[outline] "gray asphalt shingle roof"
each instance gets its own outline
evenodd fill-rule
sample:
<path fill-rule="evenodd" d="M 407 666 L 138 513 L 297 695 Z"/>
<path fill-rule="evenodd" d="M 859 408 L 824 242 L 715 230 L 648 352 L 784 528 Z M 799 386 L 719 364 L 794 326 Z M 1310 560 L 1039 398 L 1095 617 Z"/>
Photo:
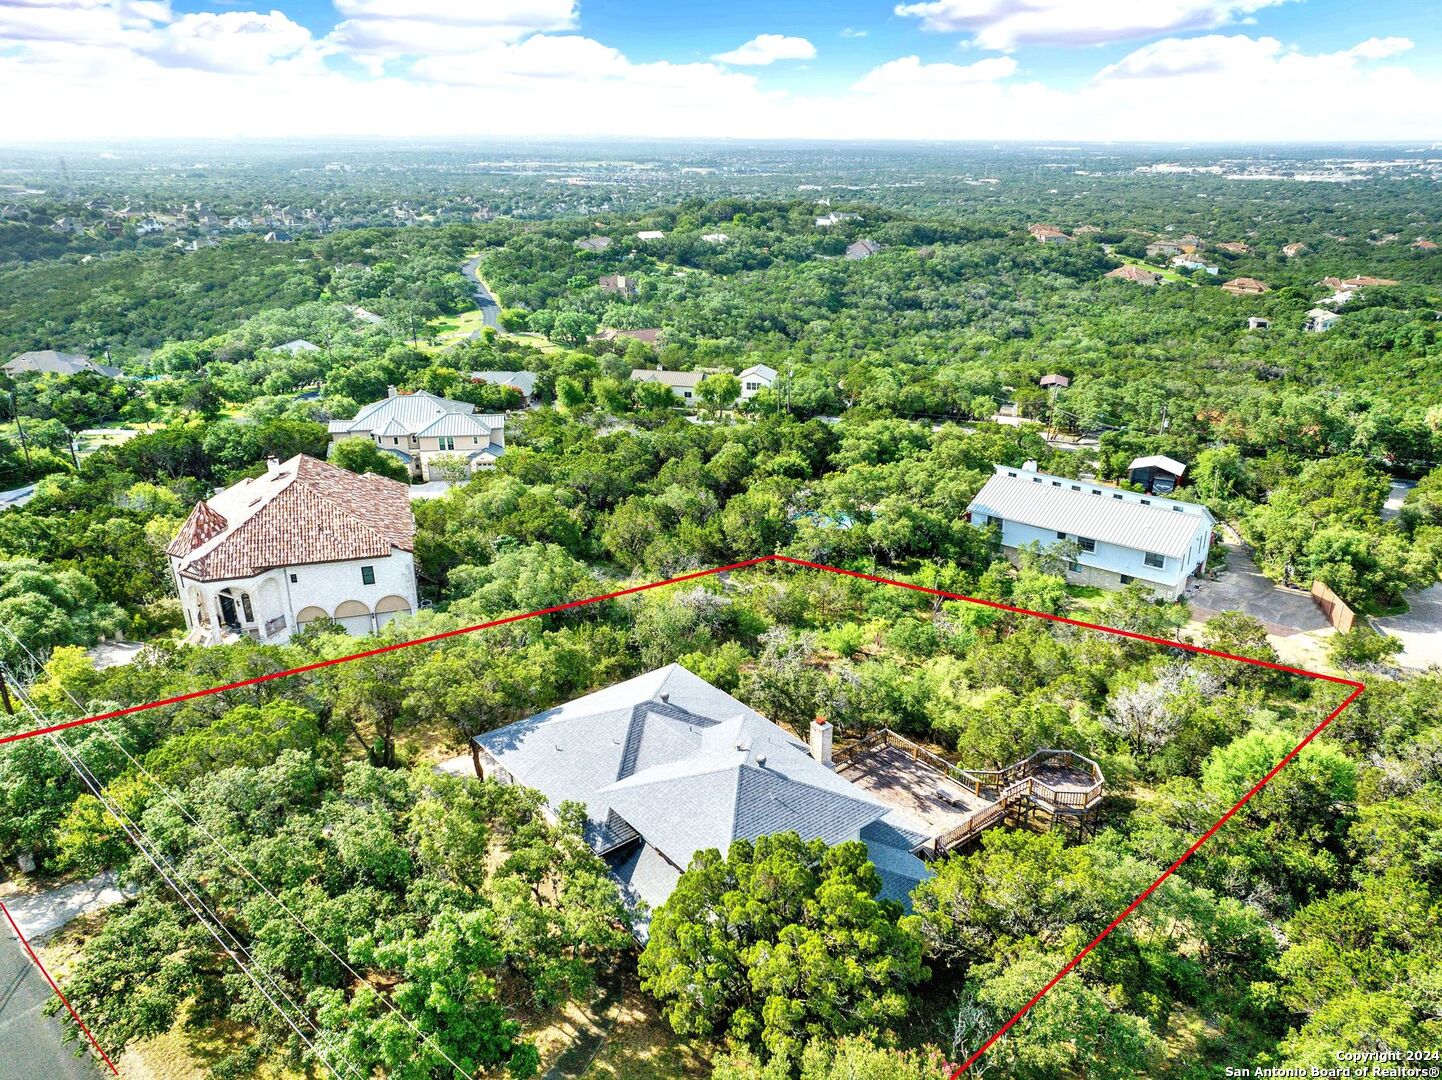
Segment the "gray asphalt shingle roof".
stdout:
<path fill-rule="evenodd" d="M 685 868 L 695 853 L 711 847 L 725 852 L 732 841 L 789 831 L 835 844 L 858 836 L 895 812 L 812 757 L 806 744 L 690 671 L 673 664 L 474 738 L 477 745 L 520 783 L 539 790 L 554 808 L 564 801 L 579 801 L 587 807 L 591 842 L 604 851 L 622 840 L 616 815 L 664 859 L 644 864 L 626 859 L 623 881 L 654 906 L 675 886 L 663 864 Z M 893 885 L 924 866 L 906 850 L 925 839 L 899 821 L 867 836 L 877 844 L 898 849 L 883 854 Z"/>

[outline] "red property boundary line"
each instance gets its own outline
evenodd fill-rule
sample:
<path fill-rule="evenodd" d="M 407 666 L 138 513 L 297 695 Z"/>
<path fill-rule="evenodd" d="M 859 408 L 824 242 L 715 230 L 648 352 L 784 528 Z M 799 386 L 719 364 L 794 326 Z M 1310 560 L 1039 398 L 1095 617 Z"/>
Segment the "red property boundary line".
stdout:
<path fill-rule="evenodd" d="M 1366 690 L 1361 681 L 1242 656 L 1191 644 L 954 593 L 881 576 L 780 555 L 769 555 L 699 571 L 411 640 L 395 643 L 348 655 L 74 720 L 0 737 L 0 745 L 187 701 L 422 644 L 426 644 L 555 613 L 567 611 L 688 581 L 772 562 L 790 564 L 926 594 L 941 599 L 971 604 L 1196 654 L 1210 656 L 1352 688 L 1345 698 L 1314 728 L 1007 1021 L 950 1074 L 950 1080 L 960 1077 L 1188 860 L 1288 764 Z M 92 1035 L 91 1042 L 109 1064 Z M 90 1035 L 71 1008 L 77 1023 Z M 51 985 L 69 1007 L 52 980 Z"/>
<path fill-rule="evenodd" d="M 0 908 L 19 942 L 33 964 L 38 969 L 58 998 L 64 1005 L 79 1028 L 85 1035 L 96 1052 L 114 1075 L 119 1076 L 118 1070 L 113 1062 L 100 1046 L 98 1042 L 44 966 L 23 934 L 7 906 L 0 901 Z"/>

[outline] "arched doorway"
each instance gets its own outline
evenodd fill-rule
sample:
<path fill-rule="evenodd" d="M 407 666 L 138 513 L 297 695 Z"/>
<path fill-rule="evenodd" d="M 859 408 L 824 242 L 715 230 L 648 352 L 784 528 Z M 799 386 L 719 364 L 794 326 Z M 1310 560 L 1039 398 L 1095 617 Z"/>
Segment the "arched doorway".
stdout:
<path fill-rule="evenodd" d="M 370 609 L 362 602 L 351 600 L 342 603 L 336 610 L 334 617 L 336 622 L 350 633 L 354 635 L 363 635 L 369 633 L 372 627 Z"/>
<path fill-rule="evenodd" d="M 409 614 L 411 610 L 409 603 L 405 598 L 394 595 L 383 597 L 375 606 L 375 618 L 377 629 L 382 627 L 399 615 Z"/>
<path fill-rule="evenodd" d="M 324 609 L 314 606 L 310 606 L 303 608 L 296 616 L 297 628 L 304 628 L 307 624 L 319 619 L 326 619 L 330 617 Z"/>

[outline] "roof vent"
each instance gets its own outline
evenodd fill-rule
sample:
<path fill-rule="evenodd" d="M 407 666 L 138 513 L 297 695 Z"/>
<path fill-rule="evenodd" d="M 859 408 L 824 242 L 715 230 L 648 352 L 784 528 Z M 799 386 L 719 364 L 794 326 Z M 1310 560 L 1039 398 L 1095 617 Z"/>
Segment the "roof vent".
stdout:
<path fill-rule="evenodd" d="M 659 700 L 663 703 L 669 703 L 670 696 L 669 692 L 664 691 L 658 694 Z"/>
<path fill-rule="evenodd" d="M 758 767 L 765 768 L 767 757 L 763 754 L 758 754 L 755 759 L 756 764 Z"/>

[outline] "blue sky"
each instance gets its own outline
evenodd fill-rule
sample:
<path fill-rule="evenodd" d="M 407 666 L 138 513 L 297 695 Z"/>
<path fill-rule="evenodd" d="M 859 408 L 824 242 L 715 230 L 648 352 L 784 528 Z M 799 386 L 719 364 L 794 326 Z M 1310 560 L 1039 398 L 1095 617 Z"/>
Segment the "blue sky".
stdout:
<path fill-rule="evenodd" d="M 854 137 L 1174 139 L 1437 139 L 1442 130 L 1442 4 L 1409 0 L 834 0 L 825 4 L 686 0 L 273 0 L 252 6 L 249 0 L 0 0 L 0 92 L 46 81 L 63 89 L 52 101 L 24 93 L 27 108 L 0 121 L 0 135 L 217 134 L 595 134 Z"/>

